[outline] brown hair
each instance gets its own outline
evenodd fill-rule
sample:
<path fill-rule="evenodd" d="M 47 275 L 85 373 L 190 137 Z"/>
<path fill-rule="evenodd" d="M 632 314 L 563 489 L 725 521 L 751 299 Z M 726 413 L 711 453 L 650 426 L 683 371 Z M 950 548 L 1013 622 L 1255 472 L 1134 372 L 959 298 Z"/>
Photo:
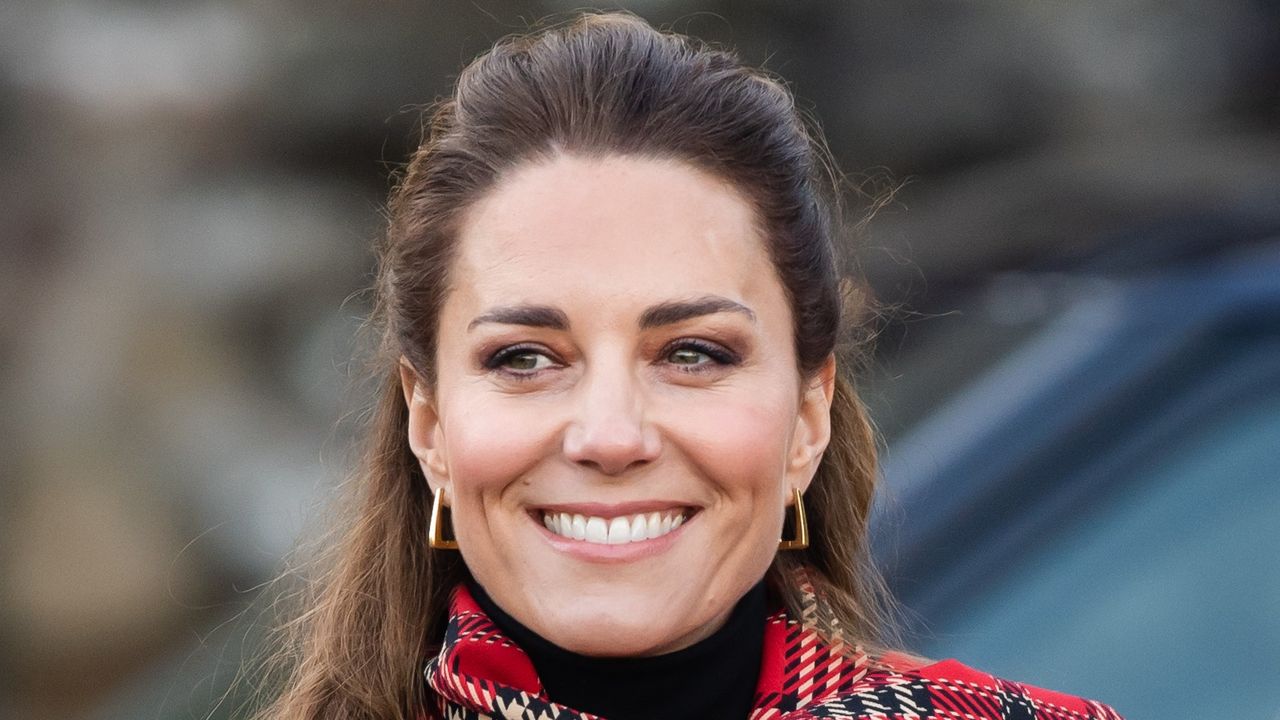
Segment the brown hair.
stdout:
<path fill-rule="evenodd" d="M 466 572 L 457 553 L 432 551 L 426 543 L 431 494 L 407 440 L 408 416 L 398 375 L 402 355 L 426 382 L 433 383 L 438 314 L 449 288 L 451 260 L 460 216 L 513 167 L 564 153 L 680 159 L 729 181 L 754 202 L 774 266 L 791 303 L 796 357 L 803 376 L 810 378 L 839 347 L 845 305 L 833 232 L 840 226 L 839 186 L 818 133 L 807 128 L 784 84 L 740 62 L 734 55 L 684 36 L 657 31 L 629 13 L 590 14 L 531 35 L 505 39 L 462 71 L 453 96 L 437 105 L 418 147 L 390 198 L 388 231 L 380 248 L 374 326 L 381 337 L 375 372 L 382 378 L 362 466 L 354 479 L 361 497 L 303 614 L 286 627 L 293 640 L 282 658 L 288 664 L 285 689 L 260 716 L 272 718 L 411 718 L 425 706 L 428 691 L 419 671 L 442 638 L 449 593 Z M 876 477 L 874 435 L 845 363 L 841 362 L 832 406 L 832 439 L 805 499 L 812 544 L 804 551 L 778 554 L 767 578 L 797 618 L 802 597 L 793 579 L 801 566 L 831 612 L 809 620 L 830 636 L 876 646 L 886 637 L 888 600 L 867 549 L 867 523 Z"/>

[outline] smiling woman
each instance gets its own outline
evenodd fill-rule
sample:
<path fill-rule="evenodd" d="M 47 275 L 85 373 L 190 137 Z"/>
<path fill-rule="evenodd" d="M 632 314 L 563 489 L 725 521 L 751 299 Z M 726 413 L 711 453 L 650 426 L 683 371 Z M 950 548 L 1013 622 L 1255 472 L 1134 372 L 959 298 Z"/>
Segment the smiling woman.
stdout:
<path fill-rule="evenodd" d="M 836 258 L 837 195 L 820 142 L 802 123 L 784 86 L 726 53 L 650 27 L 630 15 L 588 15 L 566 25 L 501 42 L 461 73 L 454 96 L 436 108 L 426 136 L 392 196 L 378 284 L 382 395 L 375 412 L 353 522 L 341 529 L 333 566 L 297 620 L 287 686 L 262 718 L 815 718 L 819 717 L 1116 718 L 1106 706 L 999 680 L 950 661 L 932 664 L 889 649 L 888 603 L 867 552 L 866 524 L 875 482 L 874 438 L 837 342 L 847 311 Z"/>
<path fill-rule="evenodd" d="M 793 332 L 787 297 L 768 257 L 748 200 L 715 177 L 681 161 L 615 156 L 591 158 L 565 154 L 512 171 L 467 211 L 460 225 L 449 293 L 440 311 L 434 386 L 421 381 L 408 361 L 401 368 L 409 415 L 409 441 L 430 486 L 448 498 L 456 537 L 468 571 L 494 601 L 536 633 L 570 650 L 591 655 L 650 655 L 686 648 L 722 625 L 735 602 L 763 577 L 776 551 L 786 500 L 807 488 L 827 443 L 834 361 L 802 384 L 791 340 Z"/>

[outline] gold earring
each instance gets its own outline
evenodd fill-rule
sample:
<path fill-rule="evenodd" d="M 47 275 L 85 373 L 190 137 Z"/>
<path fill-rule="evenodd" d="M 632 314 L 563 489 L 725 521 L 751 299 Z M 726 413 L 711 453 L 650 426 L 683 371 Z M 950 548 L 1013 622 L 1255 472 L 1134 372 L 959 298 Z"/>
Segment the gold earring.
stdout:
<path fill-rule="evenodd" d="M 807 548 L 809 544 L 809 537 L 806 516 L 801 491 L 797 488 L 793 488 L 794 529 L 795 536 L 792 540 L 783 539 L 779 541 L 779 550 L 801 550 Z"/>
<path fill-rule="evenodd" d="M 444 523 L 443 519 L 444 497 L 443 488 L 435 488 L 429 527 L 429 547 L 437 549 L 457 550 L 459 546 L 455 539 L 445 539 L 442 526 Z M 452 527 L 449 534 L 452 535 Z"/>

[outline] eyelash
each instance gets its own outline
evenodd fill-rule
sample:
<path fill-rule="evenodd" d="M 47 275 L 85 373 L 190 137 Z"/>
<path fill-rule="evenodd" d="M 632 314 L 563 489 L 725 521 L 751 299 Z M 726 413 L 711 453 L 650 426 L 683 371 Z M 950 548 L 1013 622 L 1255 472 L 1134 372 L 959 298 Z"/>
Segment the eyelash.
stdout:
<path fill-rule="evenodd" d="M 741 360 L 737 354 L 718 344 L 691 338 L 684 338 L 673 342 L 664 347 L 661 354 L 664 361 L 678 350 L 691 350 L 709 357 L 711 362 L 688 365 L 672 363 L 680 372 L 689 373 L 706 372 L 709 366 L 730 366 L 740 364 Z M 515 371 L 504 368 L 505 363 L 517 356 L 533 354 L 545 356 L 553 362 L 557 362 L 546 349 L 537 345 L 520 344 L 502 348 L 490 355 L 483 364 L 486 370 L 502 373 L 509 378 L 521 381 L 528 380 L 536 376 L 541 371 Z"/>
<path fill-rule="evenodd" d="M 502 348 L 493 353 L 483 364 L 486 369 L 493 372 L 499 372 L 515 380 L 527 380 L 534 377 L 539 371 L 515 371 L 504 368 L 504 364 L 515 357 L 523 355 L 542 355 L 551 359 L 551 355 L 541 346 L 526 344 L 520 344 Z"/>
<path fill-rule="evenodd" d="M 711 361 L 710 363 L 687 366 L 677 365 L 679 371 L 690 373 L 705 372 L 710 365 L 721 366 L 730 366 L 740 364 L 740 359 L 735 353 L 720 345 L 696 339 L 686 338 L 669 343 L 663 350 L 662 355 L 665 360 L 678 350 L 691 350 L 706 355 Z"/>

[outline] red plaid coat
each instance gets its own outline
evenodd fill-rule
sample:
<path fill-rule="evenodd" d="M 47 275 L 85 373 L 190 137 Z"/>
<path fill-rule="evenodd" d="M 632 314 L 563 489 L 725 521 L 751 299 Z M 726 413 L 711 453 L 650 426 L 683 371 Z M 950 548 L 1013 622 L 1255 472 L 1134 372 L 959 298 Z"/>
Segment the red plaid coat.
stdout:
<path fill-rule="evenodd" d="M 815 720 L 823 717 L 862 720 L 1122 720 L 1114 710 L 1100 703 L 997 678 L 950 660 L 919 666 L 902 657 L 872 657 L 856 646 L 831 643 L 810 628 L 811 624 L 790 617 L 784 610 L 769 616 L 765 633 L 762 667 L 750 720 Z M 595 716 L 550 702 L 527 654 L 501 633 L 463 586 L 454 595 L 445 641 L 439 655 L 426 664 L 425 677 L 438 702 L 420 717 L 424 720 L 597 720 Z M 810 592 L 804 617 L 817 617 L 818 601 Z"/>

